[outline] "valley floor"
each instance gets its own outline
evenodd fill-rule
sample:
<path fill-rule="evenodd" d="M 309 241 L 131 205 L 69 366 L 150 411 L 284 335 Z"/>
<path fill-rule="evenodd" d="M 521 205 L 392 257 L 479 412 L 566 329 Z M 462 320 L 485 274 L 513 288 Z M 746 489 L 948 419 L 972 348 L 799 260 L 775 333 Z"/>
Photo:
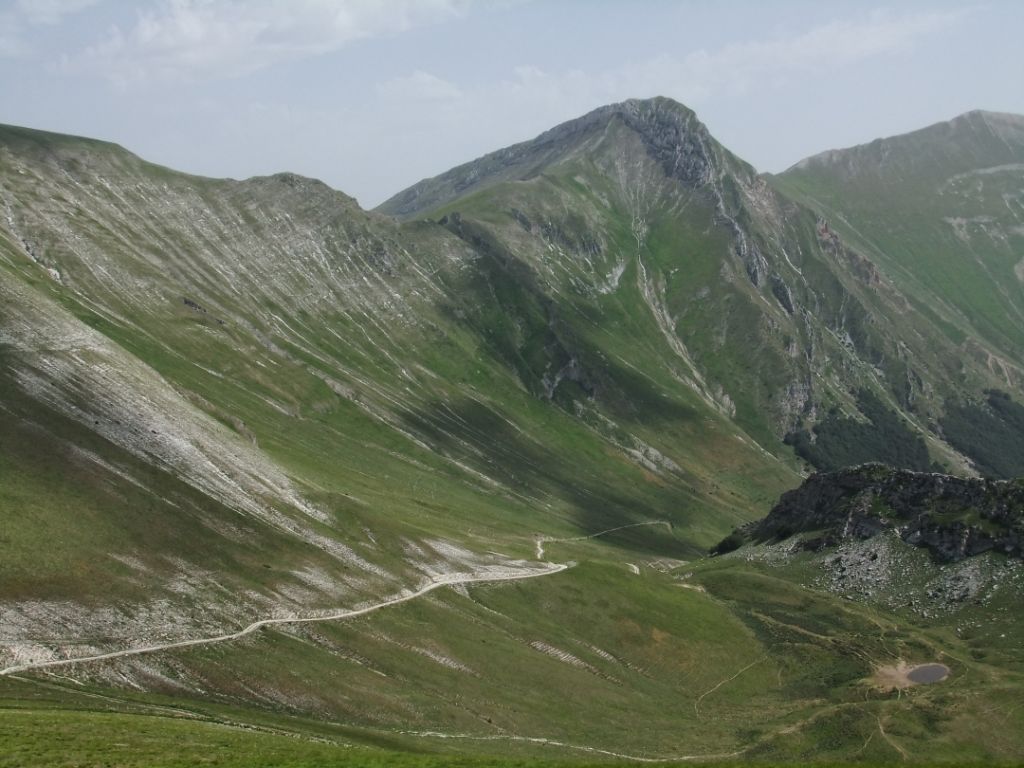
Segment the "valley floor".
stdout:
<path fill-rule="evenodd" d="M 1014 762 L 1022 750 L 1024 666 L 1010 639 L 1000 649 L 959 637 L 954 621 L 926 621 L 803 587 L 815 565 L 735 556 L 693 561 L 645 558 L 611 534 L 603 538 L 547 542 L 547 554 L 575 564 L 488 579 L 466 577 L 348 614 L 348 620 L 269 624 L 233 640 L 6 674 L 0 682 L 0 766 L 361 765 L 529 765 L 536 761 L 691 763 L 800 761 L 886 763 Z M 877 685 L 874 675 L 880 666 L 934 661 L 950 668 L 948 680 L 904 689 Z M 999 629 L 1020 632 L 1016 618 Z"/>

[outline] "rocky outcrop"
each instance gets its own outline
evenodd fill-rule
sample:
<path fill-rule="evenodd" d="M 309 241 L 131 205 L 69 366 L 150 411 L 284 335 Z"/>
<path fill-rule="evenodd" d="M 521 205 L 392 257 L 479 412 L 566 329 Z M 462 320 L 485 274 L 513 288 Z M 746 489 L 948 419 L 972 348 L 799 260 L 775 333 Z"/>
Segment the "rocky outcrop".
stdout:
<path fill-rule="evenodd" d="M 784 494 L 768 516 L 732 534 L 716 550 L 726 551 L 748 541 L 761 542 L 784 539 L 798 533 L 803 534 L 801 546 L 815 551 L 852 539 L 867 539 L 892 529 L 909 545 L 927 548 L 937 561 L 953 562 L 990 551 L 1024 560 L 1024 480 L 998 481 L 897 470 L 878 464 L 868 464 L 833 472 L 812 475 L 798 488 Z"/>

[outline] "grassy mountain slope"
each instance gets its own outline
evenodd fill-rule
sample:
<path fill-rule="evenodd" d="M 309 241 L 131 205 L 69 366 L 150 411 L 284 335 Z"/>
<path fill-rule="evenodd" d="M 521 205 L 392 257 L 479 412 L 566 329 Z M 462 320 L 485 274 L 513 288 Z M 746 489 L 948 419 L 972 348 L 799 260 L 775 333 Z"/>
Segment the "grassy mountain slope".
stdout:
<path fill-rule="evenodd" d="M 842 728 L 848 751 L 836 758 L 851 759 L 855 731 L 866 728 L 901 753 L 901 759 L 936 759 L 938 754 L 903 741 L 911 732 L 930 732 L 949 760 L 1000 759 L 989 749 L 1006 750 L 1002 759 L 1019 760 L 1021 745 L 1016 742 L 1020 724 L 1008 702 L 1018 695 L 1022 662 L 1020 639 L 1024 631 L 1018 606 L 1024 584 L 1020 545 L 1024 505 L 1024 488 L 1020 481 L 995 481 L 900 471 L 880 465 L 864 465 L 833 473 L 814 475 L 782 498 L 764 519 L 733 533 L 718 549 L 729 552 L 694 569 L 703 583 L 726 582 L 754 571 L 781 590 L 801 585 L 825 600 L 831 595 L 846 616 L 871 614 L 884 651 L 874 658 L 872 684 L 898 700 L 907 696 L 907 706 L 868 713 L 853 706 L 820 714 L 819 725 Z M 910 686 L 904 672 L 917 664 L 943 664 L 949 677 L 934 685 Z M 966 738 L 964 728 L 975 728 L 979 740 L 965 753 L 952 743 Z M 804 740 L 805 736 L 785 734 L 775 744 L 805 744 L 810 750 L 823 745 Z M 899 641 L 891 634 L 910 627 L 917 627 L 916 642 Z M 845 642 L 834 631 L 843 621 L 821 625 L 832 642 Z M 982 711 L 991 712 L 991 722 L 977 720 Z M 805 618 L 796 625 L 810 628 Z"/>
<path fill-rule="evenodd" d="M 690 390 L 645 377 L 646 360 L 634 356 L 634 370 L 611 364 L 602 390 L 582 414 L 545 392 L 519 360 L 497 348 L 490 330 L 465 319 L 487 310 L 488 298 L 462 289 L 489 281 L 507 292 L 510 314 L 527 319 L 549 311 L 553 300 L 516 275 L 496 274 L 488 257 L 439 224 L 395 224 L 316 182 L 288 175 L 239 182 L 188 177 L 147 163 L 112 145 L 18 129 L 3 129 L 0 151 L 5 217 L 0 233 L 0 313 L 4 434 L 0 447 L 5 474 L 3 536 L 4 661 L 14 664 L 218 634 L 267 616 L 309 614 L 381 598 L 446 573 L 520 567 L 538 535 L 571 536 L 657 518 L 676 528 L 631 528 L 622 541 L 641 552 L 683 557 L 699 552 L 793 480 L 793 472 L 748 442 L 731 422 Z M 541 337 L 535 362 L 563 352 Z"/>
<path fill-rule="evenodd" d="M 1020 756 L 1020 620 L 1013 608 L 1021 593 L 1020 572 L 985 560 L 980 579 L 969 569 L 931 565 L 923 552 L 894 541 L 872 562 L 866 552 L 842 551 L 845 573 L 827 553 L 801 552 L 774 543 L 683 566 L 637 560 L 641 574 L 632 573 L 608 545 L 552 545 L 551 557 L 579 559 L 582 565 L 546 580 L 449 592 L 353 623 L 327 623 L 268 631 L 237 646 L 180 651 L 148 657 L 144 672 L 125 664 L 71 666 L 55 677 L 35 676 L 0 681 L 0 700 L 33 729 L 0 733 L 0 741 L 25 764 L 44 764 L 58 752 L 40 736 L 62 727 L 65 741 L 96 757 L 88 765 L 116 754 L 128 765 L 159 748 L 168 765 L 166 745 L 178 734 L 214 750 L 226 764 L 271 748 L 289 733 L 296 764 L 325 765 L 334 759 L 401 762 L 465 759 L 469 765 L 530 758 L 599 761 L 627 757 L 734 760 L 927 763 L 1013 760 Z M 896 690 L 879 681 L 879 671 L 902 662 L 941 662 L 952 670 L 945 683 Z M 965 578 L 983 582 L 977 601 L 936 601 L 926 596 L 940 583 L 962 583 Z M 879 590 L 867 597 L 851 581 L 853 561 L 887 569 Z M 913 600 L 901 600 L 901 584 L 914 584 Z M 122 746 L 97 748 L 97 733 Z M 121 683 L 124 674 L 145 687 L 143 692 Z M 210 725 L 222 724 L 215 741 Z"/>
<path fill-rule="evenodd" d="M 904 135 L 878 140 L 862 146 L 826 152 L 807 159 L 771 180 L 772 185 L 817 210 L 833 231 L 877 263 L 916 309 L 926 314 L 963 361 L 965 371 L 978 365 L 991 371 L 994 386 L 1019 395 L 1024 340 L 1024 117 L 977 111 Z M 945 393 L 950 402 L 937 404 L 936 417 L 957 404 L 983 402 L 985 398 L 975 379 L 964 376 L 962 392 Z"/>
<path fill-rule="evenodd" d="M 882 262 L 902 287 L 917 294 L 928 291 L 932 307 L 949 326 L 950 338 L 960 344 L 966 336 L 979 337 L 1018 368 L 1024 343 L 1024 285 L 1020 263 L 1024 246 L 1021 180 L 1024 176 L 1024 117 L 977 111 L 912 133 L 810 157 L 772 180 L 780 187 L 809 202 Z"/>
<path fill-rule="evenodd" d="M 817 212 L 776 191 L 744 163 L 718 144 L 690 111 L 664 98 L 605 107 L 523 144 L 487 156 L 412 187 L 380 206 L 384 212 L 443 221 L 470 242 L 487 242 L 522 261 L 548 289 L 579 309 L 585 333 L 616 333 L 628 323 L 637 329 L 631 349 L 665 340 L 670 348 L 661 367 L 727 414 L 768 451 L 778 453 L 779 437 L 827 422 L 856 461 L 884 458 L 852 429 L 882 409 L 903 454 L 922 453 L 915 443 L 927 441 L 928 462 L 963 468 L 967 465 L 936 425 L 948 399 L 966 397 L 998 384 L 1020 391 L 984 358 L 968 357 L 928 308 L 934 303 L 925 293 L 908 294 L 876 255 L 839 235 Z"/>
<path fill-rule="evenodd" d="M 295 764 L 331 761 L 345 743 L 352 760 L 467 757 L 733 759 L 1011 757 L 1022 753 L 1012 710 L 999 740 L 978 724 L 1020 691 L 1012 620 L 992 658 L 973 657 L 953 618 L 935 622 L 887 603 L 852 604 L 813 580 L 817 561 L 700 557 L 732 527 L 760 516 L 799 476 L 799 461 L 781 438 L 795 428 L 884 417 L 896 439 L 922 440 L 928 458 L 954 465 L 963 460 L 932 423 L 944 399 L 1003 381 L 984 364 L 968 358 L 886 272 L 713 140 L 689 109 L 663 99 L 613 105 L 404 192 L 375 214 L 314 180 L 287 175 L 237 181 L 196 178 L 154 166 L 111 144 L 0 127 L 0 666 L 63 659 L 231 633 L 262 617 L 322 617 L 333 610 L 372 605 L 443 578 L 534 574 L 530 580 L 456 584 L 344 620 L 273 624 L 232 639 L 0 675 L 0 704 L 30 725 L 0 731 L 0 750 L 25 764 L 53 762 L 54 750 L 34 735 L 61 729 L 97 763 L 96 735 L 130 727 L 126 765 L 185 735 L 214 750 L 279 750 L 282 737 L 298 745 Z M 874 669 L 896 657 L 964 658 L 952 685 L 896 696 L 873 685 Z M 572 567 L 539 576 L 546 560 Z"/>

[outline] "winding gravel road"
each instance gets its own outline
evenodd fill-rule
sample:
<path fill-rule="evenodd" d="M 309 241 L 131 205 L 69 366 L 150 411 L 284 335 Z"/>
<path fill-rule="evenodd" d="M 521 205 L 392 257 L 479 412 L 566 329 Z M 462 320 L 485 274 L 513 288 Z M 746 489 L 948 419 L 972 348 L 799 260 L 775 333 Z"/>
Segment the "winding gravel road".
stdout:
<path fill-rule="evenodd" d="M 415 591 L 402 594 L 365 607 L 345 610 L 323 616 L 269 618 L 256 621 L 237 632 L 220 635 L 133 648 L 89 656 L 33 662 L 8 667 L 0 670 L 0 677 L 32 670 L 49 668 L 128 657 L 182 648 L 215 644 L 240 639 L 264 627 L 274 625 L 320 622 L 353 618 L 415 599 L 441 587 L 478 583 L 513 581 L 549 575 L 566 570 L 570 565 L 550 563 L 545 567 L 498 574 L 478 573 L 448 575 L 431 582 Z"/>

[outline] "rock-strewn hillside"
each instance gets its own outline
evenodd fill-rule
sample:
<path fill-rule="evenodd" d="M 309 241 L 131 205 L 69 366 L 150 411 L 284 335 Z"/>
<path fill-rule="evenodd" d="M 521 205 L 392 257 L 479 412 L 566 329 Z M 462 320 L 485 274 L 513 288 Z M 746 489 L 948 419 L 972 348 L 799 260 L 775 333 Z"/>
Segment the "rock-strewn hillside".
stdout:
<path fill-rule="evenodd" d="M 887 531 L 894 531 L 909 545 L 927 548 L 938 561 L 953 562 L 989 551 L 1024 559 L 1024 481 L 987 480 L 897 470 L 881 465 L 865 465 L 829 473 L 815 474 L 796 489 L 786 492 L 763 520 L 749 524 L 718 546 L 719 551 L 730 549 L 746 539 L 756 542 L 777 541 L 802 532 L 801 548 L 816 550 L 832 546 L 849 539 L 867 539 Z"/>

